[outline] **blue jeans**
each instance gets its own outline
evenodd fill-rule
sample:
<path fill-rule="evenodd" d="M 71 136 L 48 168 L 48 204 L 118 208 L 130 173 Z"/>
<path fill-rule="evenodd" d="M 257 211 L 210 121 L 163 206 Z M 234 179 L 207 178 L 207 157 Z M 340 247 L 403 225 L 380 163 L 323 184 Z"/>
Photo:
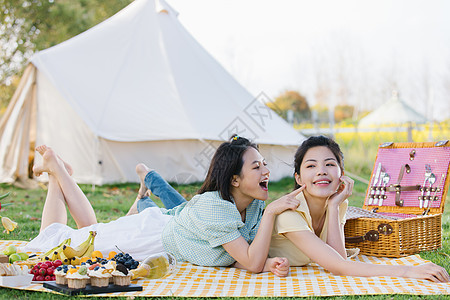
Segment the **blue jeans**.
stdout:
<path fill-rule="evenodd" d="M 164 204 L 165 208 L 170 209 L 179 205 L 186 201 L 183 196 L 179 193 L 162 178 L 156 171 L 152 170 L 146 176 L 144 180 L 145 185 L 155 196 L 159 197 Z M 150 197 L 146 196 L 137 201 L 137 207 L 138 213 L 145 209 L 149 207 L 159 207 L 153 201 Z"/>

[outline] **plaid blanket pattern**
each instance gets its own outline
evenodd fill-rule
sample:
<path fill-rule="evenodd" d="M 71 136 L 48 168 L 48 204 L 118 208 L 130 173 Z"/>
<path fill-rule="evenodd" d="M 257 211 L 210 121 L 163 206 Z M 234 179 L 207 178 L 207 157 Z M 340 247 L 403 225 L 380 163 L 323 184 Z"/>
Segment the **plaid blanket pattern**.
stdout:
<path fill-rule="evenodd" d="M 335 276 L 315 264 L 305 267 L 292 267 L 290 275 L 285 278 L 274 277 L 271 273 L 255 274 L 235 268 L 215 267 L 200 267 L 187 263 L 180 263 L 175 272 L 163 279 L 157 280 L 139 280 L 132 283 L 143 285 L 143 291 L 137 292 L 98 294 L 94 296 L 169 296 L 192 297 L 271 297 L 282 296 L 287 297 L 291 296 L 302 297 L 319 296 L 395 294 L 437 295 L 450 294 L 450 283 L 433 283 L 429 281 L 404 278 L 382 277 L 367 277 Z M 355 260 L 378 264 L 416 265 L 428 262 L 416 255 L 396 259 L 382 258 L 358 255 Z M 32 285 L 16 288 L 24 290 L 54 292 L 44 288 L 41 284 L 30 284 Z M 22 246 L 27 242 L 19 241 L 0 241 L 0 249 L 10 244 Z"/>

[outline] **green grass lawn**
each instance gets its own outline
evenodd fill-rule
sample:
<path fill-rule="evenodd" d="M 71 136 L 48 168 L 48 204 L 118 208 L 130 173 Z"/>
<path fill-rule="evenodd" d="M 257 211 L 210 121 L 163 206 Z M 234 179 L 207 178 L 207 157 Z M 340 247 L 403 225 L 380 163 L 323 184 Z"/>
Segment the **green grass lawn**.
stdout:
<path fill-rule="evenodd" d="M 0 215 L 9 217 L 20 224 L 18 228 L 8 235 L 0 231 L 1 240 L 29 240 L 36 236 L 39 232 L 41 213 L 47 190 L 42 189 L 24 190 L 5 184 L 0 184 L 0 195 L 11 192 L 10 196 L 3 200 L 2 203 L 12 202 L 13 205 L 1 208 Z M 98 222 L 106 222 L 125 215 L 137 194 L 139 184 L 127 184 L 96 186 L 94 190 L 91 185 L 81 185 L 82 189 L 90 200 L 97 214 Z M 437 251 L 425 252 L 420 254 L 422 258 L 430 260 L 450 270 L 449 250 L 450 222 L 450 215 L 447 209 L 443 216 L 443 248 Z M 66 299 L 66 296 L 37 292 L 31 292 L 4 288 L 0 288 L 0 299 Z M 277 182 L 269 184 L 270 200 L 276 199 L 293 189 L 293 178 L 287 178 Z M 349 205 L 362 207 L 367 185 L 355 180 L 355 188 Z M 424 299 L 423 297 L 408 295 L 398 295 L 392 296 L 383 295 L 379 296 L 360 296 L 328 297 L 328 299 L 384 299 L 388 298 L 403 299 Z M 193 184 L 189 185 L 174 185 L 177 190 L 188 199 L 194 195 L 200 184 Z M 426 299 L 443 299 L 438 296 L 434 297 L 427 296 Z M 73 219 L 69 218 L 69 225 L 75 227 Z M 368 179 L 370 175 L 366 174 L 362 176 Z M 106 299 L 103 297 L 92 297 L 96 299 Z M 257 299 L 272 299 L 270 298 L 253 298 Z M 159 200 L 155 199 L 159 205 Z"/>

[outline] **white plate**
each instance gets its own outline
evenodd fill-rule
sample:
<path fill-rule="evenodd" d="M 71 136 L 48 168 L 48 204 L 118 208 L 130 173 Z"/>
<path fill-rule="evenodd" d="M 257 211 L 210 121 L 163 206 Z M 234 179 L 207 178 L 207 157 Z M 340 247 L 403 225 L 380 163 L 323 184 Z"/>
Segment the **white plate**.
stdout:
<path fill-rule="evenodd" d="M 27 275 L 9 276 L 0 276 L 0 286 L 13 287 L 30 285 L 33 277 L 33 274 L 25 274 Z"/>

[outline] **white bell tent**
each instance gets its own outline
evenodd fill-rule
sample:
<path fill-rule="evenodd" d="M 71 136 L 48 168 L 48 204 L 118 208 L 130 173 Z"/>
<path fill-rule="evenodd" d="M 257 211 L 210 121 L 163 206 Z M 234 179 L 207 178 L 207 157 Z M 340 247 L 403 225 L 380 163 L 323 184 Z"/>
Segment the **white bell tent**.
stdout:
<path fill-rule="evenodd" d="M 292 162 L 296 148 L 304 138 L 263 103 L 264 94 L 252 96 L 203 49 L 178 21 L 176 12 L 162 0 L 136 0 L 117 14 L 79 35 L 34 55 L 0 123 L 0 182 L 10 182 L 29 177 L 31 167 L 42 159 L 33 151 L 36 145 L 45 144 L 51 147 L 65 160 L 73 166 L 75 179 L 80 183 L 100 184 L 118 182 L 138 182 L 135 167 L 139 161 L 157 170 L 169 181 L 184 183 L 203 180 L 211 157 L 218 145 L 235 133 L 253 140 L 258 144 L 270 167 L 272 181 L 293 175 Z"/>
<path fill-rule="evenodd" d="M 407 136 L 408 142 L 412 142 L 412 132 L 413 124 L 423 124 L 427 122 L 427 118 L 415 110 L 404 101 L 399 98 L 398 91 L 393 90 L 391 99 L 390 99 L 381 105 L 375 110 L 360 120 L 358 124 L 358 128 L 366 128 L 393 125 L 400 125 L 407 124 Z"/>

